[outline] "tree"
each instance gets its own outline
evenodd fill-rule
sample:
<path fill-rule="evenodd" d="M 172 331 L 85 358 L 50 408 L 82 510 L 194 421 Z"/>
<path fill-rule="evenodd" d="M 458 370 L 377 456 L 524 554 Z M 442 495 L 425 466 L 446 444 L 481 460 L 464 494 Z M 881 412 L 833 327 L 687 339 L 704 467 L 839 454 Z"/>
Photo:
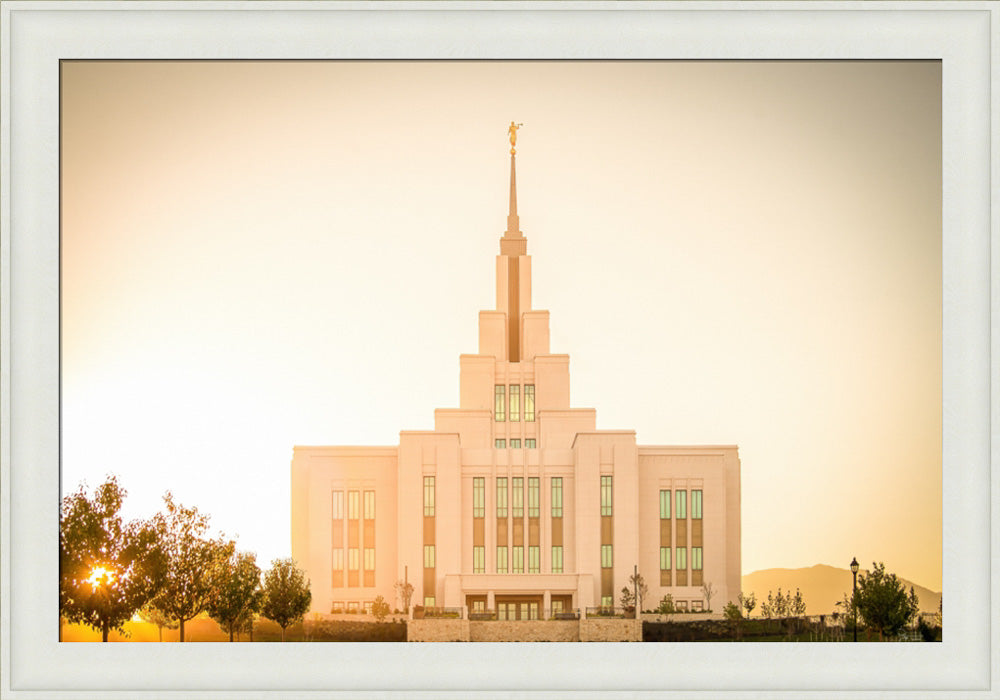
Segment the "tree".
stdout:
<path fill-rule="evenodd" d="M 731 601 L 726 604 L 723 611 L 725 619 L 730 622 L 734 633 L 734 637 L 738 639 L 741 637 L 741 629 L 742 615 L 740 606 Z"/>
<path fill-rule="evenodd" d="M 400 600 L 403 612 L 408 613 L 412 596 L 414 589 L 413 585 L 401 579 L 395 583 L 395 590 Z"/>
<path fill-rule="evenodd" d="M 272 562 L 272 567 L 264 575 L 264 595 L 261 610 L 263 616 L 275 621 L 282 629 L 282 641 L 285 641 L 285 630 L 291 624 L 303 618 L 311 603 L 311 592 L 303 571 L 297 568 L 292 559 L 277 559 Z"/>
<path fill-rule="evenodd" d="M 672 614 L 676 612 L 676 608 L 671 594 L 666 594 L 661 600 L 655 612 L 659 614 Z"/>
<path fill-rule="evenodd" d="M 119 512 L 127 492 L 118 484 L 116 477 L 110 476 L 95 491 L 92 498 L 88 498 L 85 485 L 62 500 L 59 540 L 60 574 L 60 612 L 68 621 L 82 623 L 101 631 L 102 641 L 107 642 L 110 630 L 124 631 L 124 624 L 155 595 L 162 582 L 165 569 L 164 556 L 155 527 L 145 521 L 123 522 Z"/>
<path fill-rule="evenodd" d="M 260 608 L 262 596 L 260 581 L 261 572 L 256 563 L 256 557 L 252 552 L 235 552 L 216 568 L 213 586 L 213 594 L 208 603 L 207 611 L 223 630 L 229 632 L 229 641 L 233 642 L 234 634 L 245 620 Z"/>
<path fill-rule="evenodd" d="M 625 586 L 621 589 L 620 606 L 627 612 L 633 612 L 635 609 L 635 597 L 631 588 Z"/>
<path fill-rule="evenodd" d="M 755 594 L 751 592 L 749 596 L 745 596 L 742 592 L 738 595 L 738 603 L 746 612 L 746 617 L 750 618 L 753 610 L 756 606 L 757 600 Z"/>
<path fill-rule="evenodd" d="M 176 629 L 179 623 L 174 619 L 168 616 L 152 604 L 148 603 L 145 607 L 140 610 L 138 614 L 143 621 L 157 626 L 158 630 L 159 641 L 162 642 L 162 631 L 164 628 L 171 629 Z"/>
<path fill-rule="evenodd" d="M 236 544 L 221 539 L 215 540 L 203 538 L 208 529 L 209 516 L 198 513 L 197 508 L 188 508 L 174 502 L 169 492 L 164 495 L 166 515 L 158 514 L 156 520 L 167 559 L 167 567 L 164 585 L 154 601 L 154 605 L 167 615 L 179 622 L 180 642 L 185 642 L 185 622 L 206 611 L 213 595 L 213 587 L 217 579 L 217 569 L 232 556 Z"/>
<path fill-rule="evenodd" d="M 859 574 L 856 594 L 852 596 L 858 612 L 867 627 L 878 632 L 880 639 L 895 635 L 914 619 L 919 610 L 919 601 L 912 587 L 908 595 L 902 582 L 893 574 L 887 574 L 883 563 L 874 563 L 871 572 Z"/>
<path fill-rule="evenodd" d="M 714 585 L 710 582 L 705 582 L 702 587 L 702 592 L 706 602 L 705 606 L 706 610 L 711 611 L 711 599 L 714 594 Z"/>
<path fill-rule="evenodd" d="M 791 594 L 785 595 L 779 586 L 776 594 L 769 590 L 767 600 L 761 602 L 761 611 L 763 616 L 768 619 L 775 618 L 783 618 L 787 617 L 791 614 L 792 604 L 792 598 Z"/>
<path fill-rule="evenodd" d="M 797 588 L 794 598 L 790 600 L 789 605 L 791 614 L 797 616 L 803 616 L 806 612 L 806 605 L 800 590 Z"/>
<path fill-rule="evenodd" d="M 372 607 L 372 613 L 378 622 L 382 622 L 389 613 L 390 609 L 389 604 L 387 603 L 382 595 L 378 595 L 373 602 Z"/>
<path fill-rule="evenodd" d="M 628 582 L 630 587 L 634 594 L 634 601 L 637 612 L 642 612 L 642 604 L 648 593 L 648 588 L 641 573 L 636 572 L 628 578 Z"/>

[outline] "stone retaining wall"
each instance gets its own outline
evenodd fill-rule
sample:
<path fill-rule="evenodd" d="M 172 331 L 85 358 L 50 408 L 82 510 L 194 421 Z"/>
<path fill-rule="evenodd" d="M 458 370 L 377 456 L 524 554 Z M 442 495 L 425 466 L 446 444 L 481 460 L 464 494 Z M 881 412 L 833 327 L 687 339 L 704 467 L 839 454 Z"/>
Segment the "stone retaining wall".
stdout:
<path fill-rule="evenodd" d="M 588 618 L 579 620 L 579 641 L 588 642 L 605 642 L 642 641 L 642 620 L 613 618 Z"/>
<path fill-rule="evenodd" d="M 456 641 L 465 642 L 470 641 L 470 621 L 465 619 L 422 619 L 418 620 L 409 620 L 407 624 L 407 642 L 443 642 Z"/>
<path fill-rule="evenodd" d="M 559 620 L 555 621 L 470 621 L 470 640 L 474 642 L 514 642 L 518 641 L 537 642 L 580 642 L 580 626 L 577 620 Z"/>

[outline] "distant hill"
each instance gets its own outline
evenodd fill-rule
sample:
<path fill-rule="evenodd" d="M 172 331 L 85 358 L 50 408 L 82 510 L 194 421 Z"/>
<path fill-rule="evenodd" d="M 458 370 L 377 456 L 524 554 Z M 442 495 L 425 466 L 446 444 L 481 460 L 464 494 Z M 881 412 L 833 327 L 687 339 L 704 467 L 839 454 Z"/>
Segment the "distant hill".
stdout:
<path fill-rule="evenodd" d="M 852 574 L 850 570 L 820 564 L 808 568 L 790 569 L 779 568 L 756 571 L 742 577 L 742 589 L 745 595 L 755 592 L 758 602 L 753 615 L 759 615 L 761 600 L 766 600 L 769 591 L 776 592 L 779 587 L 784 591 L 800 589 L 807 607 L 807 614 L 814 615 L 829 613 L 841 609 L 834 604 L 843 599 L 844 593 L 850 593 L 852 586 Z M 912 585 L 918 597 L 921 612 L 937 612 L 942 593 L 933 591 L 904 579 L 900 579 L 908 590 Z"/>

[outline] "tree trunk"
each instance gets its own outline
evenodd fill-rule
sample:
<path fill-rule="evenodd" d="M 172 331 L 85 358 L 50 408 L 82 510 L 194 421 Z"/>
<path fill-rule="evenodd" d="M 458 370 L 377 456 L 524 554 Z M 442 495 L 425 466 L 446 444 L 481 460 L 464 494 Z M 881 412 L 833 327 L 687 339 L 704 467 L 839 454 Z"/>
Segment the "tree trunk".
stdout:
<path fill-rule="evenodd" d="M 253 618 L 251 616 L 250 622 L 249 642 L 253 642 Z"/>
<path fill-rule="evenodd" d="M 185 639 L 185 622 L 182 618 L 179 621 L 179 641 L 184 643 Z"/>
<path fill-rule="evenodd" d="M 109 627 L 106 622 L 102 624 L 102 642 L 108 642 L 109 631 Z"/>
<path fill-rule="evenodd" d="M 157 625 L 158 629 L 159 642 L 163 643 L 162 642 L 162 632 L 163 626 L 161 625 Z"/>
<path fill-rule="evenodd" d="M 233 629 L 234 625 L 232 622 L 228 624 L 229 630 L 229 641 L 232 642 L 234 641 L 234 634 Z"/>
<path fill-rule="evenodd" d="M 281 641 L 284 642 L 285 640 L 285 626 L 281 627 Z"/>

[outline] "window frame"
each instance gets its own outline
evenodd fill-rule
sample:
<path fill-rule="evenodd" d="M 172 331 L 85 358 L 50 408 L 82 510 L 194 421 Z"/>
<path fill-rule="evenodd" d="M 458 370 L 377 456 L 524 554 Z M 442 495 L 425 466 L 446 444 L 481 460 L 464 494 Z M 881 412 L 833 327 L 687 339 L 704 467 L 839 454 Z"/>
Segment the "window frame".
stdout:
<path fill-rule="evenodd" d="M 528 518 L 540 518 L 540 477 L 528 477 Z"/>
<path fill-rule="evenodd" d="M 424 544 L 424 569 L 432 568 L 436 568 L 436 553 L 434 544 Z"/>
<path fill-rule="evenodd" d="M 563 518 L 563 477 L 551 477 L 550 482 L 551 518 Z"/>
<path fill-rule="evenodd" d="M 687 489 L 679 489 L 675 491 L 675 515 L 676 519 L 687 519 Z"/>
<path fill-rule="evenodd" d="M 703 489 L 696 489 L 691 491 L 691 519 L 701 520 L 703 517 Z"/>
<path fill-rule="evenodd" d="M 699 571 L 703 570 L 703 546 L 691 546 L 691 571 Z"/>
<path fill-rule="evenodd" d="M 494 403 L 494 420 L 497 422 L 506 422 L 506 385 L 496 384 L 495 386 Z"/>
<path fill-rule="evenodd" d="M 522 545 L 518 546 L 516 545 L 511 547 L 512 553 L 511 572 L 515 574 L 524 574 L 524 546 Z"/>
<path fill-rule="evenodd" d="M 506 519 L 508 516 L 508 477 L 496 477 L 497 487 L 496 493 L 497 495 L 497 509 L 496 514 L 497 518 L 502 518 Z"/>
<path fill-rule="evenodd" d="M 553 545 L 551 548 L 551 564 L 550 568 L 552 573 L 564 573 L 563 545 Z"/>
<path fill-rule="evenodd" d="M 485 573 L 485 546 L 473 546 L 473 573 L 478 574 Z"/>
<path fill-rule="evenodd" d="M 473 518 L 485 518 L 485 477 L 473 477 Z"/>
<path fill-rule="evenodd" d="M 600 475 L 600 513 L 602 517 L 609 517 L 613 516 L 613 475 Z"/>
<path fill-rule="evenodd" d="M 360 517 L 360 491 L 357 489 L 348 490 L 348 520 L 358 520 Z"/>
<path fill-rule="evenodd" d="M 332 520 L 343 520 L 345 516 L 344 490 L 332 490 L 331 514 Z"/>
<path fill-rule="evenodd" d="M 613 544 L 601 544 L 601 569 L 609 569 L 613 568 L 613 561 L 614 557 L 613 552 Z"/>
<path fill-rule="evenodd" d="M 660 571 L 668 571 L 672 569 L 671 550 L 671 546 L 660 546 Z"/>
<path fill-rule="evenodd" d="M 672 493 L 671 489 L 660 489 L 659 493 L 660 505 L 659 504 L 660 511 L 660 520 L 666 520 L 671 519 L 671 505 Z"/>
<path fill-rule="evenodd" d="M 524 384 L 524 403 L 523 410 L 525 422 L 535 422 L 536 418 L 535 403 L 535 384 Z"/>
<path fill-rule="evenodd" d="M 423 495 L 424 517 L 435 517 L 435 486 L 436 488 L 435 476 L 424 475 L 423 480 L 423 486 L 424 490 Z"/>
<path fill-rule="evenodd" d="M 520 422 L 520 385 L 514 384 L 509 386 L 509 391 L 507 411 L 510 422 Z"/>
<path fill-rule="evenodd" d="M 511 510 L 511 514 L 513 518 L 523 518 L 524 514 L 524 477 L 512 477 Z"/>
<path fill-rule="evenodd" d="M 365 520 L 373 520 L 375 517 L 376 507 L 375 490 L 365 490 L 363 493 L 363 515 Z"/>
<path fill-rule="evenodd" d="M 496 548 L 496 567 L 497 573 L 510 573 L 510 568 L 508 545 L 498 545 Z"/>
<path fill-rule="evenodd" d="M 677 546 L 675 549 L 675 570 L 682 571 L 688 571 L 687 546 Z"/>
<path fill-rule="evenodd" d="M 536 574 L 540 573 L 540 546 L 536 545 L 528 545 L 528 562 L 527 573 L 532 574 Z"/>

